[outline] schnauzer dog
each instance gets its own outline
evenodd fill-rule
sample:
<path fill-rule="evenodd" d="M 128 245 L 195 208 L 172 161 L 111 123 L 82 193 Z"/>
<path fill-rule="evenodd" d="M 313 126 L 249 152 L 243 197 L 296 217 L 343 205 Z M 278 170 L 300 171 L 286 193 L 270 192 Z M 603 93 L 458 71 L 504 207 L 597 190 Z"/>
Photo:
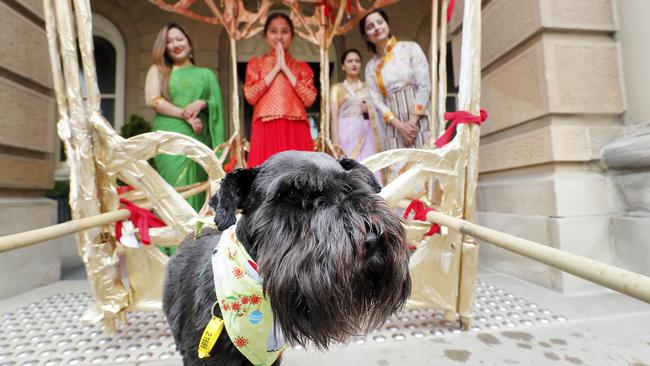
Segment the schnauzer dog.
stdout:
<path fill-rule="evenodd" d="M 387 318 L 402 306 L 410 294 L 411 284 L 408 269 L 408 252 L 401 220 L 377 194 L 381 189 L 374 176 L 367 168 L 351 159 L 336 160 L 323 153 L 289 151 L 273 155 L 258 168 L 234 170 L 223 179 L 220 190 L 210 201 L 218 229 L 223 231 L 236 223 L 236 237 L 256 264 L 264 296 L 270 303 L 274 326 L 288 344 L 303 345 L 310 342 L 318 348 L 325 349 L 333 342 L 342 342 L 381 326 Z M 185 365 L 251 365 L 223 330 L 208 358 L 198 358 L 197 349 L 204 329 L 211 318 L 211 308 L 216 316 L 221 316 L 221 308 L 212 306 L 217 300 L 212 272 L 209 267 L 215 246 L 223 234 L 215 229 L 205 229 L 197 236 L 188 236 L 168 263 L 163 296 L 163 308 Z M 240 218 L 236 219 L 236 208 L 241 210 Z M 272 364 L 279 365 L 280 358 Z"/>

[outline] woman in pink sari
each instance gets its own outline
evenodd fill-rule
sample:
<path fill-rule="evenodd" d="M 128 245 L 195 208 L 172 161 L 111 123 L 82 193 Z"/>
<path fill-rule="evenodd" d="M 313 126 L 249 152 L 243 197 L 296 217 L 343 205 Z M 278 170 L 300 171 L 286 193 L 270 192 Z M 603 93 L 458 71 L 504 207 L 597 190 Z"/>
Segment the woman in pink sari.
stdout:
<path fill-rule="evenodd" d="M 350 158 L 361 160 L 380 151 L 378 128 L 375 110 L 369 106 L 370 97 L 367 85 L 359 79 L 361 68 L 361 56 L 358 50 L 350 49 L 344 52 L 341 58 L 342 69 L 346 76 L 345 80 L 332 86 L 331 91 L 332 139 L 334 144 L 343 150 L 339 152 Z"/>

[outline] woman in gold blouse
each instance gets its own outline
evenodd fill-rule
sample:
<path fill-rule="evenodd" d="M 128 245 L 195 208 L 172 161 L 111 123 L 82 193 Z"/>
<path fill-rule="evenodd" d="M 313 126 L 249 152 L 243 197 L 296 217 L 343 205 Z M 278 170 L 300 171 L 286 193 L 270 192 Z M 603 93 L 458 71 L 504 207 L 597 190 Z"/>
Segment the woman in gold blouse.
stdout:
<path fill-rule="evenodd" d="M 341 154 L 354 159 L 361 160 L 380 151 L 378 129 L 374 108 L 369 107 L 370 96 L 367 85 L 359 79 L 361 68 L 361 53 L 355 49 L 347 49 L 341 57 L 341 67 L 345 74 L 345 80 L 332 86 L 331 90 L 332 142 L 343 150 Z"/>

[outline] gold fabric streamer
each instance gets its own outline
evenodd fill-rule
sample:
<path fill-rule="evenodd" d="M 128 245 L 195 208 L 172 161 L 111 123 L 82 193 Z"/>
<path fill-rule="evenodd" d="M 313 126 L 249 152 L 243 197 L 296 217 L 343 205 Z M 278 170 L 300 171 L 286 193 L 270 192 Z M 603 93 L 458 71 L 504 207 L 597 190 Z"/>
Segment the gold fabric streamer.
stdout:
<path fill-rule="evenodd" d="M 65 147 L 69 165 L 71 190 L 70 201 L 73 218 L 83 218 L 118 209 L 117 178 L 142 192 L 167 226 L 151 231 L 152 242 L 167 245 L 176 245 L 193 230 L 194 224 L 200 217 L 177 191 L 167 184 L 146 161 L 158 153 L 184 155 L 197 162 L 207 171 L 211 184 L 208 195 L 217 188 L 219 180 L 225 175 L 213 151 L 199 142 L 186 136 L 169 132 L 157 132 L 136 136 L 126 140 L 118 135 L 101 115 L 99 105 L 100 100 L 93 54 L 91 10 L 88 0 L 74 0 L 74 16 L 71 0 L 44 0 L 44 11 L 58 108 L 60 117 L 57 129 Z M 153 246 L 136 249 L 127 249 L 114 240 L 112 224 L 78 233 L 78 246 L 96 302 L 84 314 L 83 321 L 104 321 L 105 328 L 109 333 L 115 329 L 115 319 L 125 319 L 124 311 L 161 310 L 162 285 L 167 257 Z M 81 90 L 77 52 L 77 38 L 81 57 L 86 90 L 86 104 L 84 105 Z M 205 204 L 200 214 L 208 213 Z M 76 33 L 73 24 L 77 25 Z"/>

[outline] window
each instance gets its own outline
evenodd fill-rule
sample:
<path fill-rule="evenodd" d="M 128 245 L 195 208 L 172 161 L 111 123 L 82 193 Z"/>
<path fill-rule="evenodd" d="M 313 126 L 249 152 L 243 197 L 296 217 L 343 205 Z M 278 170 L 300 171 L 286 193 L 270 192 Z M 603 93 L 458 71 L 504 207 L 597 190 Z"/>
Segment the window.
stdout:
<path fill-rule="evenodd" d="M 117 27 L 109 19 L 97 14 L 93 14 L 93 38 L 98 84 L 101 96 L 101 111 L 103 115 L 119 133 L 124 121 L 125 56 L 125 44 L 121 34 Z"/>
<path fill-rule="evenodd" d="M 103 116 L 115 127 L 116 123 L 116 52 L 112 44 L 106 39 L 100 36 L 94 36 L 93 38 L 95 59 L 99 89 L 101 97 L 101 111 Z"/>

